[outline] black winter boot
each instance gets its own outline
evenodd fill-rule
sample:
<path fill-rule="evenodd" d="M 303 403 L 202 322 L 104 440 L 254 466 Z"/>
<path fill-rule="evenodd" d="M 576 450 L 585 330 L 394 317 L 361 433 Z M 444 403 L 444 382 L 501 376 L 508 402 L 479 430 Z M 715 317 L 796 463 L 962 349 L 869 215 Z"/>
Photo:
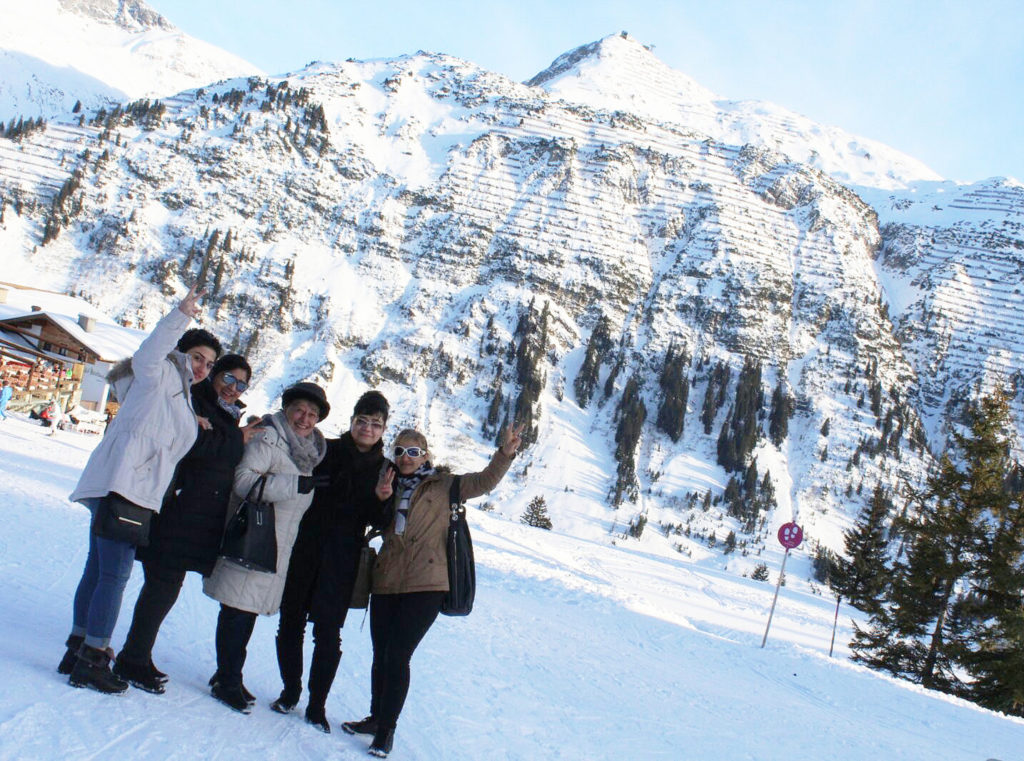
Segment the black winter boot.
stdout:
<path fill-rule="evenodd" d="M 65 643 L 67 648 L 57 668 L 58 673 L 64 675 L 70 675 L 78 659 L 78 651 L 84 641 L 84 636 L 76 635 L 70 635 Z"/>
<path fill-rule="evenodd" d="M 138 663 L 124 658 L 122 653 L 114 662 L 113 673 L 133 686 L 153 694 L 163 694 L 165 690 L 165 680 L 161 681 L 157 676 L 155 668 L 151 668 L 151 663 Z"/>
<path fill-rule="evenodd" d="M 246 701 L 250 706 L 256 703 L 256 698 L 252 693 L 248 691 L 243 683 L 240 688 L 243 695 Z M 216 686 L 220 680 L 220 676 L 219 672 L 215 672 L 213 676 L 209 679 L 208 685 L 212 687 Z M 298 701 L 296 698 L 296 704 Z"/>
<path fill-rule="evenodd" d="M 112 673 L 109 666 L 112 655 L 106 650 L 101 650 L 88 646 L 83 643 L 78 653 L 78 659 L 69 677 L 69 683 L 75 687 L 88 687 L 106 694 L 123 694 L 127 689 L 129 684 Z"/>
<path fill-rule="evenodd" d="M 375 735 L 368 751 L 370 755 L 383 758 L 387 757 L 392 750 L 395 730 L 394 728 L 379 728 Z"/>
<path fill-rule="evenodd" d="M 288 714 L 293 710 L 299 701 L 301 690 L 297 691 L 293 691 L 286 687 L 282 691 L 280 695 L 270 706 L 273 711 L 283 714 Z"/>
<path fill-rule="evenodd" d="M 307 722 L 326 734 L 330 734 L 331 728 L 326 716 L 323 704 L 314 704 L 312 703 L 307 706 L 305 713 L 305 718 Z"/>
<path fill-rule="evenodd" d="M 234 710 L 244 714 L 250 714 L 253 706 L 246 699 L 240 687 L 225 687 L 219 682 L 215 682 L 211 689 L 211 695 L 221 702 Z"/>
<path fill-rule="evenodd" d="M 378 721 L 374 716 L 370 715 L 361 720 L 347 722 L 343 722 L 342 727 L 343 731 L 349 734 L 376 734 L 378 727 Z"/>
<path fill-rule="evenodd" d="M 167 674 L 159 670 L 155 665 L 151 659 L 150 659 L 147 666 L 149 672 L 152 678 L 160 682 L 165 683 L 169 680 Z"/>

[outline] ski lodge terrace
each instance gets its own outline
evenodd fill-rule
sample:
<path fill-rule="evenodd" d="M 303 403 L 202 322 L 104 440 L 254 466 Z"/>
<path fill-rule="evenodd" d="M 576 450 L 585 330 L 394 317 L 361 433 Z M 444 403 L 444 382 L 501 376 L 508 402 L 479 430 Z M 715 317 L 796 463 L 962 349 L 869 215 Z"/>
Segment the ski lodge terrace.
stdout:
<path fill-rule="evenodd" d="M 14 392 L 9 406 L 15 410 L 28 410 L 42 403 L 56 400 L 65 413 L 76 408 L 102 414 L 107 411 L 109 391 L 105 376 L 116 362 L 132 355 L 145 336 L 143 332 L 116 324 L 87 302 L 71 296 L 0 281 L 0 381 L 9 381 Z"/>

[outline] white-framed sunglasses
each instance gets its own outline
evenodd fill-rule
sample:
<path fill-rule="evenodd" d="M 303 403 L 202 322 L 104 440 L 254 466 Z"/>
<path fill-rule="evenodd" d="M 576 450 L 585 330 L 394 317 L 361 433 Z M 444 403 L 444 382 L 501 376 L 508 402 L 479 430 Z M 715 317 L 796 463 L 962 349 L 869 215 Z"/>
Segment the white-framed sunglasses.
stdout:
<path fill-rule="evenodd" d="M 427 455 L 427 450 L 417 446 L 408 447 L 398 446 L 394 446 L 394 454 L 396 458 L 406 455 L 415 458 Z"/>

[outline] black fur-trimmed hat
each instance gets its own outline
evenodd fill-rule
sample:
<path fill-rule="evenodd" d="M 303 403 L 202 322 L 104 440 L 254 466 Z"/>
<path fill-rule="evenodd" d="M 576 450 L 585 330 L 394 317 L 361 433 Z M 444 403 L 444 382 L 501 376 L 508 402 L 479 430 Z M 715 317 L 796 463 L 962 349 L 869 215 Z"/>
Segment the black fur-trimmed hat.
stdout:
<path fill-rule="evenodd" d="M 329 415 L 330 407 L 324 390 L 316 384 L 311 382 L 300 382 L 292 385 L 282 393 L 282 408 L 287 408 L 294 400 L 307 400 L 317 405 L 320 412 L 319 420 L 321 421 Z"/>

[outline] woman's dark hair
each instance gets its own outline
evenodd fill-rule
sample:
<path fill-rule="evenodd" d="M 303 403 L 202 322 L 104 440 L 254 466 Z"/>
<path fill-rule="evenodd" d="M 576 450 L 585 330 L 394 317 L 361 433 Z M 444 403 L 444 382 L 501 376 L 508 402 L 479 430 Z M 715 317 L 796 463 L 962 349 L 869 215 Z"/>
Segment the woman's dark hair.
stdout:
<path fill-rule="evenodd" d="M 198 346 L 205 346 L 213 349 L 218 357 L 222 352 L 222 346 L 218 339 L 211 333 L 205 329 L 197 328 L 193 328 L 186 331 L 179 339 L 176 346 L 177 351 L 184 353 Z"/>
<path fill-rule="evenodd" d="M 246 375 L 245 382 L 251 381 L 252 373 L 251 367 L 243 356 L 236 354 L 225 354 L 217 360 L 212 369 L 209 376 L 211 379 L 222 373 L 240 369 L 245 371 Z"/>
<path fill-rule="evenodd" d="M 385 396 L 380 391 L 372 390 L 364 393 L 357 401 L 353 410 L 352 416 L 380 414 L 386 423 L 389 415 L 389 404 Z"/>

